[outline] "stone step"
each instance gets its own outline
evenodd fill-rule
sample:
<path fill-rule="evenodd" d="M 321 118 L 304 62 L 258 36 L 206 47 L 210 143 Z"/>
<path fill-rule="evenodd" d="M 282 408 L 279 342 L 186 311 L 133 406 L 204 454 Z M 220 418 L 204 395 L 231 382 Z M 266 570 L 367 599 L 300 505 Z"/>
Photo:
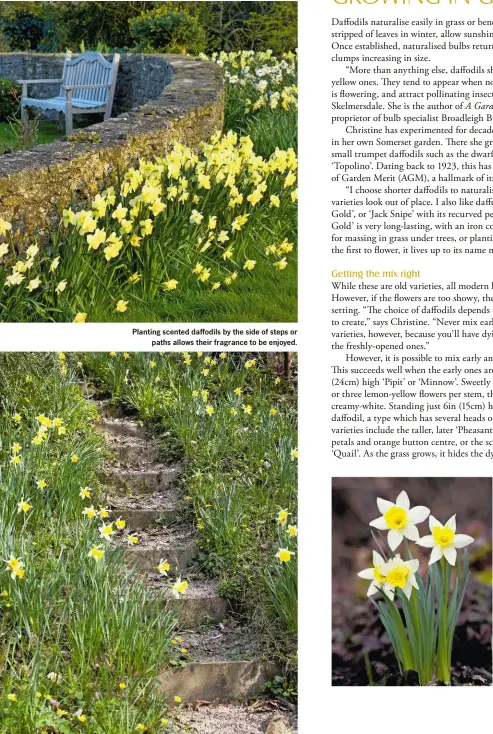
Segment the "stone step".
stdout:
<path fill-rule="evenodd" d="M 98 424 L 100 430 L 111 437 L 130 437 L 148 439 L 150 435 L 143 422 L 123 419 L 119 418 L 101 418 Z"/>
<path fill-rule="evenodd" d="M 187 632 L 181 634 L 182 644 L 187 650 L 193 661 L 179 668 L 172 668 L 161 673 L 158 679 L 161 692 L 166 694 L 169 702 L 178 695 L 185 704 L 197 701 L 233 700 L 255 696 L 263 690 L 265 682 L 272 679 L 277 671 L 276 666 L 262 659 L 261 651 L 262 647 L 260 640 L 256 639 L 249 628 L 222 625 L 199 632 Z"/>
<path fill-rule="evenodd" d="M 125 520 L 127 528 L 133 531 L 136 531 L 154 527 L 158 520 L 165 520 L 168 522 L 172 522 L 176 520 L 180 511 L 179 507 L 164 508 L 156 509 L 139 509 L 123 506 L 116 500 L 109 499 L 107 503 L 110 507 L 115 517 L 119 517 Z"/>
<path fill-rule="evenodd" d="M 125 535 L 118 537 L 117 542 L 125 548 L 123 552 L 125 561 L 128 565 L 140 570 L 155 571 L 161 560 L 167 560 L 171 567 L 171 573 L 183 575 L 197 554 L 197 548 L 194 541 L 193 531 L 188 528 L 175 528 L 171 531 L 167 529 L 151 530 L 139 537 L 139 544 L 132 546 L 128 546 Z"/>
<path fill-rule="evenodd" d="M 147 577 L 147 584 L 149 588 L 154 590 L 165 599 L 168 607 L 177 613 L 180 627 L 189 630 L 198 628 L 203 624 L 212 622 L 216 624 L 225 620 L 229 611 L 229 602 L 219 595 L 218 586 L 216 581 L 209 579 L 188 578 L 189 586 L 184 595 L 177 599 L 173 595 L 169 589 L 169 581 L 157 572 L 148 572 Z"/>
<path fill-rule="evenodd" d="M 164 466 L 166 465 L 155 465 L 149 468 L 132 469 L 128 468 L 110 468 L 104 475 L 101 480 L 103 485 L 107 487 L 110 493 L 126 493 L 134 495 L 137 494 L 143 495 L 165 490 L 173 485 L 180 475 L 182 470 L 180 465 Z"/>
<path fill-rule="evenodd" d="M 162 673 L 158 677 L 158 686 L 159 692 L 167 696 L 169 704 L 172 705 L 175 696 L 179 696 L 183 703 L 193 703 L 199 701 L 224 701 L 241 699 L 253 697 L 261 693 L 266 682 L 273 679 L 277 672 L 276 665 L 259 660 L 227 661 L 191 663 L 179 668 L 173 668 Z"/>
<path fill-rule="evenodd" d="M 196 706 L 187 706 L 180 710 L 179 718 L 180 724 L 188 734 L 293 734 L 296 730 L 296 720 L 294 714 L 279 714 L 279 700 L 271 703 L 267 701 L 252 705 L 240 702 L 219 703 L 204 705 L 200 703 Z"/>
<path fill-rule="evenodd" d="M 157 463 L 160 457 L 161 449 L 158 442 L 149 438 L 146 439 L 126 436 L 112 437 L 107 441 L 107 445 L 110 451 L 114 453 L 117 461 L 123 466 L 135 468 L 140 465 L 148 465 Z"/>
<path fill-rule="evenodd" d="M 107 399 L 90 399 L 90 401 L 96 408 L 100 414 L 101 417 L 111 419 L 118 418 L 123 419 L 126 415 L 122 404 L 114 404 L 111 400 Z"/>

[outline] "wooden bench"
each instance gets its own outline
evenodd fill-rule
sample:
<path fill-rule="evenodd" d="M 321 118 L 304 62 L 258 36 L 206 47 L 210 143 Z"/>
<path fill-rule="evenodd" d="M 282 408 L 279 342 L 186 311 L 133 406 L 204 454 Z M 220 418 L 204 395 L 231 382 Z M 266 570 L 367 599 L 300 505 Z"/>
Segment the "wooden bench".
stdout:
<path fill-rule="evenodd" d="M 103 113 L 105 120 L 110 119 L 120 58 L 119 54 L 114 54 L 111 62 L 107 61 L 99 52 L 86 52 L 74 58 L 67 55 L 65 62 L 61 79 L 44 79 L 22 80 L 17 81 L 22 85 L 21 115 L 23 120 L 27 119 L 27 108 L 32 107 L 41 110 L 54 110 L 65 116 L 66 135 L 71 134 L 73 127 L 73 114 L 90 114 Z M 59 94 L 55 97 L 47 99 L 28 97 L 28 86 L 35 84 L 60 84 Z"/>

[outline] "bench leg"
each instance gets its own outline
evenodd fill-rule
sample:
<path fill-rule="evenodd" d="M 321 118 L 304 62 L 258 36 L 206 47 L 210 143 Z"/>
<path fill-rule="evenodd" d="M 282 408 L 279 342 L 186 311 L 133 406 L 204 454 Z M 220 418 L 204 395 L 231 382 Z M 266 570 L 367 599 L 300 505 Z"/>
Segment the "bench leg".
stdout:
<path fill-rule="evenodd" d="M 21 119 L 23 123 L 27 122 L 28 118 L 27 108 L 21 101 Z"/>
<path fill-rule="evenodd" d="M 65 122 L 66 134 L 67 136 L 71 134 L 73 129 L 73 123 L 72 106 L 68 104 L 67 105 L 67 106 L 65 114 Z"/>

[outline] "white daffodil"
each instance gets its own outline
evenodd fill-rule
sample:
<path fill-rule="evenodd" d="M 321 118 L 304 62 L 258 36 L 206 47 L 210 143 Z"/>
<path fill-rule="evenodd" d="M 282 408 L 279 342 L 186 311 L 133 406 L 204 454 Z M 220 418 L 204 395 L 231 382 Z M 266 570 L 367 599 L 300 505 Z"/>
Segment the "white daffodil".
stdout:
<path fill-rule="evenodd" d="M 443 557 L 454 567 L 457 555 L 457 548 L 463 548 L 474 542 L 474 538 L 468 535 L 462 534 L 456 534 L 456 522 L 455 515 L 450 518 L 444 526 L 435 518 L 430 515 L 429 520 L 431 535 L 424 536 L 417 541 L 418 545 L 432 549 L 429 561 L 429 565 L 438 561 Z"/>
<path fill-rule="evenodd" d="M 385 563 L 384 558 L 377 552 L 373 550 L 373 567 L 362 570 L 357 575 L 361 578 L 371 581 L 367 592 L 367 596 L 372 596 L 379 590 L 384 591 L 387 593 L 385 589 L 386 579 L 381 572 L 381 568 Z M 388 598 L 393 598 L 393 595 Z"/>
<path fill-rule="evenodd" d="M 406 492 L 402 491 L 398 496 L 395 503 L 385 500 L 381 498 L 377 498 L 377 504 L 382 516 L 370 522 L 370 526 L 374 527 L 380 530 L 389 530 L 387 538 L 390 549 L 394 552 L 402 541 L 404 537 L 415 542 L 419 540 L 419 534 L 416 524 L 424 521 L 429 516 L 430 510 L 423 506 L 417 506 L 411 509 L 409 498 Z"/>
<path fill-rule="evenodd" d="M 413 587 L 418 590 L 418 585 L 415 576 L 419 566 L 419 559 L 414 559 L 404 562 L 398 554 L 380 567 L 380 573 L 385 577 L 386 581 L 384 588 L 385 592 L 390 599 L 394 598 L 395 589 L 400 588 L 408 599 L 410 599 Z"/>

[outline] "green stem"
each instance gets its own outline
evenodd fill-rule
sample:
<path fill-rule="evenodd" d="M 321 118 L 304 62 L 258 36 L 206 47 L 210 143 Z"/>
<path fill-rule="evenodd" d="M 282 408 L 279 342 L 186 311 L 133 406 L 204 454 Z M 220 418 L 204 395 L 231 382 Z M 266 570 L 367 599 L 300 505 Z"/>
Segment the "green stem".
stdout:
<path fill-rule="evenodd" d="M 397 632 L 402 655 L 402 660 L 405 670 L 415 670 L 412 650 L 399 610 L 394 601 L 387 600 L 393 617 Z"/>
<path fill-rule="evenodd" d="M 441 681 L 450 685 L 450 662 L 448 654 L 447 636 L 448 602 L 448 591 L 446 561 L 444 557 L 440 561 L 440 566 L 442 577 L 442 604 L 439 634 L 438 667 L 438 676 Z"/>

